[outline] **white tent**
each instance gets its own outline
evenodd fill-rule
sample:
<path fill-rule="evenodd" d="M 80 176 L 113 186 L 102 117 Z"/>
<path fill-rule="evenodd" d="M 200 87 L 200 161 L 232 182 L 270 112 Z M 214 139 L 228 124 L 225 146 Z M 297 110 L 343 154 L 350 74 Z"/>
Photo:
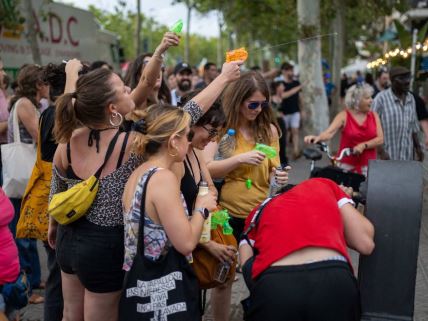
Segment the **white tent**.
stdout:
<path fill-rule="evenodd" d="M 358 70 L 362 72 L 360 73 L 365 73 L 366 69 L 367 71 L 367 67 L 368 61 L 366 60 L 356 60 L 355 62 L 349 65 L 348 65 L 341 69 L 341 74 L 345 73 L 348 76 L 353 76 Z"/>

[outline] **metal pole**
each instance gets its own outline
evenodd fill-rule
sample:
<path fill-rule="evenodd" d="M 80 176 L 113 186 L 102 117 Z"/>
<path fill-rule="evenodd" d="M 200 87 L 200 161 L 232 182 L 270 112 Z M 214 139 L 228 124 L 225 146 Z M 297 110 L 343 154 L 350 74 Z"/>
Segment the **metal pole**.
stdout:
<path fill-rule="evenodd" d="M 412 43 L 412 47 L 411 66 L 411 76 L 410 87 L 412 91 L 414 82 L 416 65 L 416 43 L 417 39 L 418 29 L 414 28 L 413 30 Z"/>

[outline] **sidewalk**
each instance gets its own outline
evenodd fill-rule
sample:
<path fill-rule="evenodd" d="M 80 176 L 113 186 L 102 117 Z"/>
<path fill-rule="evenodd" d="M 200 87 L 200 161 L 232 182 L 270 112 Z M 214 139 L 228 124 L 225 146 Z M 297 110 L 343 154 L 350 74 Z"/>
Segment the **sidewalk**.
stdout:
<path fill-rule="evenodd" d="M 416 291 L 415 308 L 415 316 L 414 321 L 428 321 L 428 185 L 424 192 L 424 202 L 420 240 L 420 244 L 418 265 Z M 238 274 L 238 280 L 233 284 L 232 293 L 232 301 L 230 321 L 238 321 L 242 320 L 242 308 L 240 302 L 249 295 L 243 280 L 242 275 Z M 302 157 L 298 161 L 289 163 L 293 170 L 290 173 L 290 184 L 296 184 L 308 178 L 310 163 Z M 43 305 L 30 305 L 23 309 L 22 314 L 24 321 L 34 321 L 43 320 Z M 46 280 L 46 263 L 46 257 L 44 249 L 39 241 L 39 253 L 42 264 L 42 277 Z M 213 321 L 211 309 L 211 304 L 208 291 L 206 311 L 204 321 Z M 358 268 L 358 256 L 354 251 L 351 255 L 354 267 Z M 428 159 L 424 164 L 424 173 L 425 181 L 428 181 Z M 319 165 L 327 164 L 326 158 L 319 163 Z"/>

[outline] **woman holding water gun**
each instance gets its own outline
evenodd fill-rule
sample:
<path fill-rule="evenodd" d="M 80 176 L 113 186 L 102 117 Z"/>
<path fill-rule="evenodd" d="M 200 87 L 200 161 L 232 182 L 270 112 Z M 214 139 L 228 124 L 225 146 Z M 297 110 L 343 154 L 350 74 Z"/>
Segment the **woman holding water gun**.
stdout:
<path fill-rule="evenodd" d="M 231 217 L 230 223 L 233 228 L 235 238 L 239 239 L 244 227 L 245 219 L 254 207 L 263 201 L 269 193 L 270 182 L 281 186 L 286 184 L 288 180 L 287 170 L 279 169 L 280 162 L 278 154 L 280 130 L 274 120 L 269 102 L 270 95 L 268 86 L 262 76 L 256 72 L 249 72 L 242 75 L 241 78 L 227 86 L 222 97 L 223 108 L 226 116 L 226 126 L 220 133 L 219 137 L 223 137 L 229 128 L 236 131 L 235 147 L 229 158 L 215 159 L 219 144 L 215 142 L 210 143 L 205 149 L 205 154 L 208 168 L 212 178 L 225 178 L 220 197 L 220 206 L 228 210 Z M 260 145 L 267 154 L 255 149 L 257 142 L 269 146 Z M 276 152 L 274 156 L 271 150 L 268 146 L 273 147 Z"/>

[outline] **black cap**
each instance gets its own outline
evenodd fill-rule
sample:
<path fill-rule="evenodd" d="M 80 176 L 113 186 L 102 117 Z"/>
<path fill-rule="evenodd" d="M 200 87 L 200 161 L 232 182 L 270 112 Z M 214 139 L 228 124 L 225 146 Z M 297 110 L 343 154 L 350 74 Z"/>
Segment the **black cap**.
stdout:
<path fill-rule="evenodd" d="M 390 69 L 390 76 L 391 80 L 395 77 L 401 75 L 405 75 L 410 74 L 410 70 L 404 67 L 400 66 L 395 66 Z"/>
<path fill-rule="evenodd" d="M 183 72 L 185 70 L 186 70 L 190 73 L 192 73 L 192 70 L 190 66 L 186 63 L 180 62 L 182 63 L 178 63 L 175 67 L 174 70 L 174 74 L 177 74 Z"/>

